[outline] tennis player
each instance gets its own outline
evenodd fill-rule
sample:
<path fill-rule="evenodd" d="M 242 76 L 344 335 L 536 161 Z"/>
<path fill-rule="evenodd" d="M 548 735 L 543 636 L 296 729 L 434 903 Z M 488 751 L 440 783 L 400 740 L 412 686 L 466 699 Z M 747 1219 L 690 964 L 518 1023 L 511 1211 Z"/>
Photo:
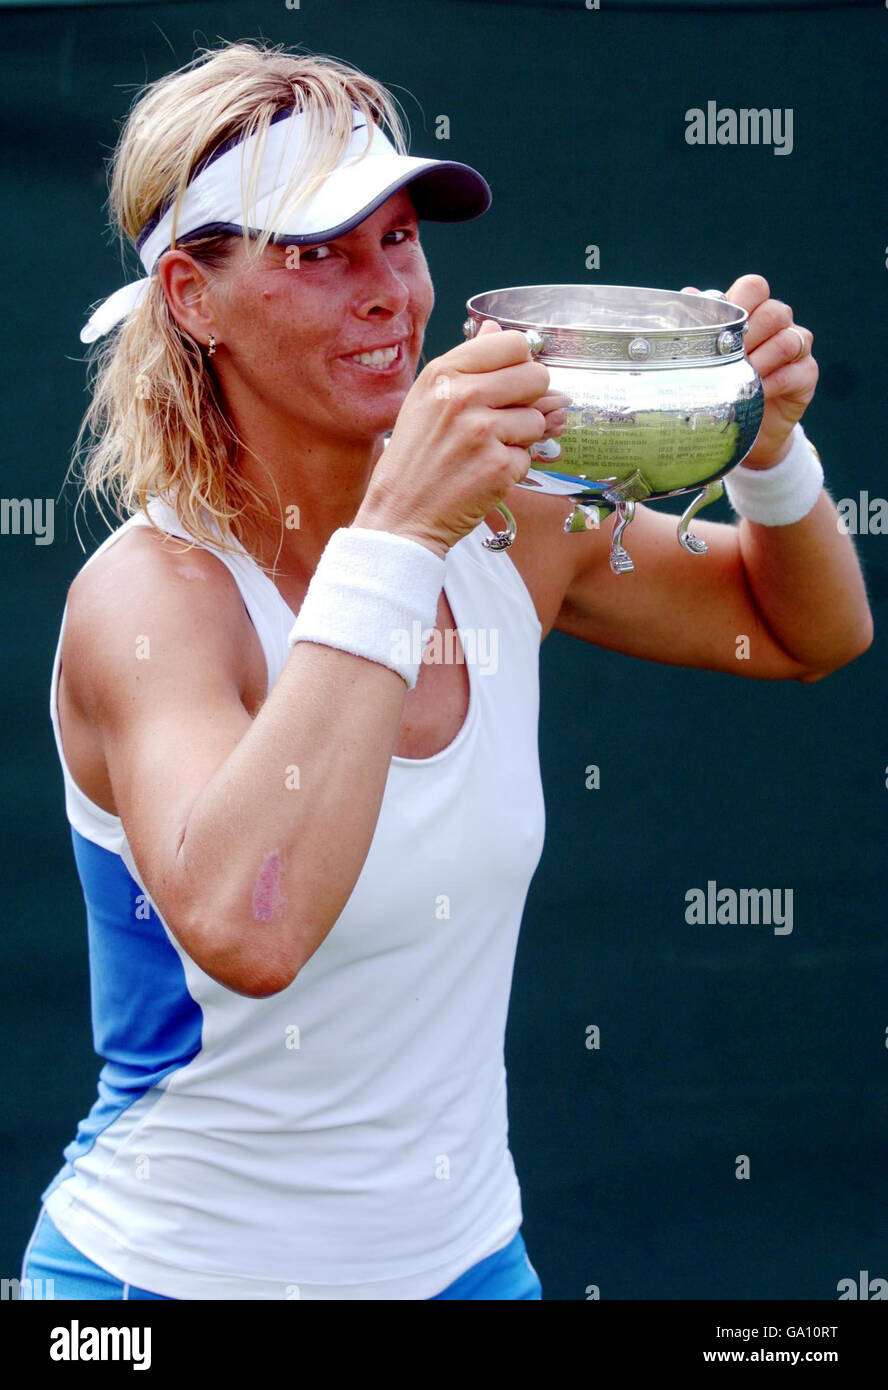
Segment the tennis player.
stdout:
<path fill-rule="evenodd" d="M 146 275 L 100 305 L 81 336 L 100 345 L 86 431 L 85 487 L 114 501 L 121 523 L 82 567 L 69 590 L 52 677 L 51 709 L 88 924 L 95 1047 L 104 1060 L 96 1100 L 44 1194 L 22 1275 L 53 1280 L 57 1299 L 540 1299 L 541 1285 L 523 1244 L 520 1190 L 508 1145 L 504 1035 L 517 932 L 545 830 L 537 745 L 539 645 L 552 628 L 640 658 L 767 679 L 818 680 L 866 650 L 873 632 L 861 573 L 799 422 L 816 386 L 811 334 L 758 275 L 743 275 L 727 293 L 750 312 L 747 352 L 765 382 L 766 416 L 754 451 L 728 481 L 737 524 L 694 523 L 710 554 L 698 564 L 674 544 L 674 518 L 641 508 L 633 527 L 634 576 L 613 578 L 604 531 L 563 536 L 564 500 L 519 489 L 532 445 L 564 429 L 563 405 L 521 334 L 490 326 L 416 372 L 434 292 L 419 240 L 420 220 L 465 221 L 486 211 L 490 191 L 481 175 L 460 163 L 408 157 L 394 102 L 380 85 L 344 64 L 247 43 L 219 47 L 147 89 L 131 111 L 113 160 L 112 207 L 122 233 L 136 244 Z M 484 546 L 505 500 L 520 523 L 513 550 L 493 556 Z M 737 663 L 736 635 L 749 636 L 749 660 Z"/>

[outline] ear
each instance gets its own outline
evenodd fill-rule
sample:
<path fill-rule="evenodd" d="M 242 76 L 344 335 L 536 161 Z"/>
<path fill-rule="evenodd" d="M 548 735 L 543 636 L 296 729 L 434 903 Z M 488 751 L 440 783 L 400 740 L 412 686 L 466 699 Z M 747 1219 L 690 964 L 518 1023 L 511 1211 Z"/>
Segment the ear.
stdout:
<path fill-rule="evenodd" d="M 162 255 L 157 273 L 172 315 L 179 326 L 198 342 L 206 345 L 217 319 L 212 300 L 212 285 L 205 269 L 183 249 L 172 249 Z"/>

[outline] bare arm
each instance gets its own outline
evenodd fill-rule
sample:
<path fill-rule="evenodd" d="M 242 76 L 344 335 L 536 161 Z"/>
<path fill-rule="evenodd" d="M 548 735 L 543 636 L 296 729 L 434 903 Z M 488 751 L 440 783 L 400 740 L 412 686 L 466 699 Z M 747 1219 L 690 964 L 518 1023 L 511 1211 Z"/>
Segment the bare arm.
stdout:
<path fill-rule="evenodd" d="M 400 675 L 379 664 L 318 643 L 297 643 L 279 679 L 253 720 L 242 702 L 243 662 L 238 656 L 255 637 L 233 580 L 225 568 L 207 552 L 192 552 L 187 563 L 204 574 L 201 583 L 180 578 L 174 553 L 149 539 L 102 574 L 86 569 L 72 587 L 64 648 L 65 669 L 76 670 L 84 708 L 100 735 L 116 805 L 141 875 L 169 928 L 200 967 L 229 988 L 260 998 L 287 986 L 336 920 L 361 871 L 376 823 L 407 688 Z M 150 641 L 147 659 L 136 658 L 137 639 Z"/>
<path fill-rule="evenodd" d="M 641 506 L 631 527 L 630 549 L 637 568 L 631 575 L 613 576 L 608 561 L 610 526 L 569 538 L 578 542 L 576 571 L 555 624 L 559 630 L 626 654 L 677 665 L 710 669 L 754 678 L 816 680 L 866 651 L 872 639 L 872 621 L 852 538 L 838 532 L 836 508 L 824 492 L 810 514 L 791 526 L 767 527 L 743 520 L 734 525 L 694 520 L 694 532 L 708 543 L 708 554 L 693 558 L 678 546 L 675 535 L 676 517 Z"/>

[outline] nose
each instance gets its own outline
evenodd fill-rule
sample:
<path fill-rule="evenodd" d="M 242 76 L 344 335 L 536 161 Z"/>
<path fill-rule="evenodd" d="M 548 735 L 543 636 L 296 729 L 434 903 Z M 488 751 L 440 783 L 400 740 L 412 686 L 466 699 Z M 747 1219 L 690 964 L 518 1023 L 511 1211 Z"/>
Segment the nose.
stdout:
<path fill-rule="evenodd" d="M 410 290 L 404 278 L 397 272 L 385 250 L 381 248 L 377 254 L 370 256 L 362 267 L 361 284 L 356 296 L 354 306 L 356 314 L 361 318 L 382 317 L 395 317 L 404 311 L 410 300 Z"/>

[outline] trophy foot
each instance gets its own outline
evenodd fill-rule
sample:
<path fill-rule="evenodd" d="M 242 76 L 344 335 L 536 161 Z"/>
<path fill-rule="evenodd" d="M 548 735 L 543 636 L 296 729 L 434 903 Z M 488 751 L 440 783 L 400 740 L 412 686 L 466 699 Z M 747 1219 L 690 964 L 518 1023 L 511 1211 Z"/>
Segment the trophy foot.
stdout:
<path fill-rule="evenodd" d="M 612 535 L 610 555 L 610 566 L 614 574 L 618 575 L 629 572 L 634 571 L 634 564 L 621 542 L 622 535 L 626 527 L 633 519 L 635 512 L 635 501 L 618 501 L 616 508 L 615 523 Z"/>
<path fill-rule="evenodd" d="M 512 513 L 504 503 L 499 503 L 496 508 L 500 513 L 506 523 L 506 529 L 497 533 L 493 536 L 482 540 L 482 545 L 487 549 L 495 553 L 509 548 L 514 541 L 517 531 L 517 523 Z"/>
<path fill-rule="evenodd" d="M 707 553 L 708 549 L 707 543 L 696 536 L 692 534 L 685 534 L 680 538 L 680 542 L 687 551 L 692 554 L 700 554 Z"/>
<path fill-rule="evenodd" d="M 689 524 L 702 508 L 710 504 L 722 495 L 724 491 L 723 481 L 718 479 L 705 487 L 694 499 L 682 515 L 677 526 L 677 537 L 680 545 L 691 554 L 706 554 L 708 549 L 706 542 L 688 531 Z"/>

